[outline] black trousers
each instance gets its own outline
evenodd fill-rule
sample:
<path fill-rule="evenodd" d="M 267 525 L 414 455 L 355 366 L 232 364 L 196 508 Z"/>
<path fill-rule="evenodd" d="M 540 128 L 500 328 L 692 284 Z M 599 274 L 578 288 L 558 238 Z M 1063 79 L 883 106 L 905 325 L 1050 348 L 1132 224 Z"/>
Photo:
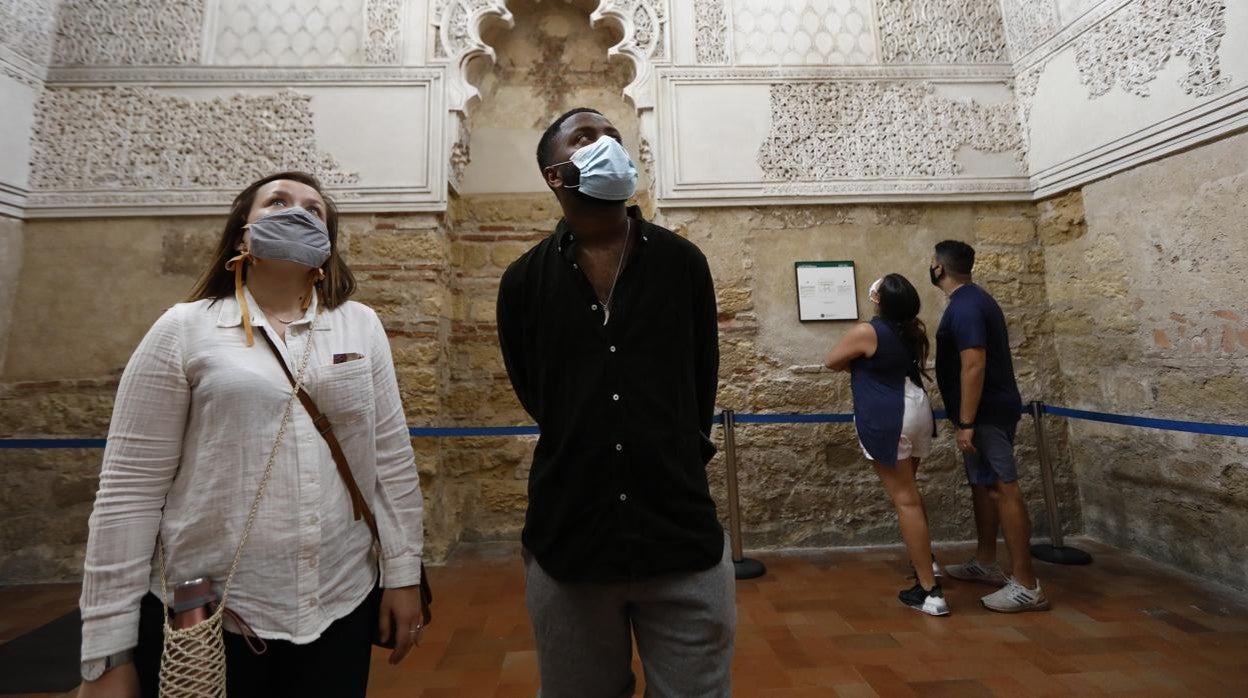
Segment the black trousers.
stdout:
<path fill-rule="evenodd" d="M 286 696 L 348 698 L 366 698 L 372 643 L 377 628 L 381 591 L 377 588 L 355 611 L 331 624 L 318 639 L 308 644 L 298 645 L 285 641 L 267 641 L 267 651 L 261 655 L 254 655 L 240 635 L 226 631 L 224 637 L 227 660 L 227 691 L 230 698 L 274 698 Z M 138 645 L 134 656 L 143 698 L 158 698 L 159 670 L 163 643 L 163 606 L 155 595 L 149 594 L 142 600 Z"/>

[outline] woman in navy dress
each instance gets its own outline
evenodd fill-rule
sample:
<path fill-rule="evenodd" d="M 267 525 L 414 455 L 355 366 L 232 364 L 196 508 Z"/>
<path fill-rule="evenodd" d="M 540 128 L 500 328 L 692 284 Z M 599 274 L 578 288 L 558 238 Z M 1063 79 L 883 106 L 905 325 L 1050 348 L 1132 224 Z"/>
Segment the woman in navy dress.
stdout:
<path fill-rule="evenodd" d="M 921 459 L 930 453 L 934 425 L 930 403 L 923 385 L 924 370 L 930 347 L 924 324 L 918 317 L 921 302 L 913 285 L 900 274 L 889 274 L 872 284 L 869 296 L 877 311 L 871 321 L 856 325 L 831 349 L 824 364 L 831 370 L 850 371 L 857 434 L 866 457 L 871 461 L 897 511 L 901 531 L 916 574 L 915 586 L 898 594 L 904 604 L 931 615 L 947 615 L 949 611 L 936 575 L 938 570 L 933 557 L 923 502 L 914 478 Z"/>

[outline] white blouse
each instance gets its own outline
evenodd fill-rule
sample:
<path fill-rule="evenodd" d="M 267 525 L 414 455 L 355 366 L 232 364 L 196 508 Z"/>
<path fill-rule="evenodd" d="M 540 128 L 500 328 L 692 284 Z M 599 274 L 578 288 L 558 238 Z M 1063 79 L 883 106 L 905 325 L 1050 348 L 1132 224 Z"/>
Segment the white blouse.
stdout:
<path fill-rule="evenodd" d="M 220 595 L 292 388 L 263 336 L 247 347 L 238 303 L 233 297 L 175 305 L 153 325 L 127 364 L 117 394 L 90 528 L 81 600 L 84 660 L 104 657 L 137 645 L 140 599 L 149 591 L 162 595 L 155 539 L 159 531 L 166 548 L 170 590 L 180 581 L 209 576 Z M 304 408 L 296 400 L 268 488 L 230 590 L 229 605 L 264 638 L 306 643 L 315 640 L 332 622 L 354 611 L 376 585 L 378 569 L 367 524 L 353 519 L 351 501 L 327 447 Z M 330 420 L 358 484 L 376 517 L 381 541 L 380 582 L 386 588 L 419 584 L 423 547 L 422 496 L 387 337 L 373 309 L 350 301 L 320 314 L 313 331 L 308 331 L 319 306 L 314 301 L 303 318 L 288 327 L 284 345 L 259 312 L 250 318 L 256 333 L 269 331 L 294 375 L 307 342 L 312 343 L 304 387 Z M 259 308 L 248 291 L 249 308 Z"/>

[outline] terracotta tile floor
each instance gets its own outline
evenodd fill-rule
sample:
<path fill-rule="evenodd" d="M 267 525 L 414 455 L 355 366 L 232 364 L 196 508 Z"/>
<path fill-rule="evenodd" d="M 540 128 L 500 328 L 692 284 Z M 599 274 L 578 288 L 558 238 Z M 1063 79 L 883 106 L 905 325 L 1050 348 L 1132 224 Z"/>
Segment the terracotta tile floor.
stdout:
<path fill-rule="evenodd" d="M 888 696 L 1248 695 L 1248 609 L 1225 594 L 1146 561 L 1084 540 L 1079 543 L 1097 556 L 1091 567 L 1071 568 L 1040 564 L 1041 579 L 1054 605 L 1054 611 L 1013 616 L 988 613 L 977 601 L 989 588 L 957 582 L 945 584 L 953 615 L 934 619 L 900 606 L 894 599 L 907 571 L 900 549 L 767 553 L 758 556 L 769 566 L 765 578 L 738 583 L 739 625 L 734 670 L 734 695 L 743 697 Z M 537 686 L 536 658 L 523 603 L 520 559 L 509 547 L 486 547 L 458 553 L 448 566 L 431 570 L 437 593 L 437 622 L 427 630 L 423 646 L 399 668 L 386 665 L 383 652 L 376 653 L 370 695 L 380 698 L 474 698 L 534 696 Z M 77 597 L 74 587 L 0 588 L 0 642 L 71 610 Z M 938 547 L 941 562 L 955 562 L 969 556 L 969 546 Z"/>

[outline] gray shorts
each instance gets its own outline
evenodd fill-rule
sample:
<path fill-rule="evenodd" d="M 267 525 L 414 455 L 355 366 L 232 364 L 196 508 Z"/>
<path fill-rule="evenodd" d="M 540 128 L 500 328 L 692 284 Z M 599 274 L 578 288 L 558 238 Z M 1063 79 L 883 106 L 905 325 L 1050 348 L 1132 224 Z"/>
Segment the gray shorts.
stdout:
<path fill-rule="evenodd" d="M 634 638 L 645 675 L 647 698 L 729 698 L 731 694 L 731 670 L 736 626 L 735 573 L 727 541 L 720 564 L 701 572 L 665 575 L 633 582 L 609 583 L 565 583 L 552 579 L 532 557 L 525 560 L 526 603 L 533 625 L 541 685 L 539 698 L 620 698 L 634 695 L 635 678 L 631 668 Z"/>
<path fill-rule="evenodd" d="M 992 486 L 999 482 L 1012 483 L 1018 481 L 1017 463 L 1014 453 L 1014 445 L 1017 423 L 1008 425 L 994 424 L 977 424 L 972 442 L 978 453 L 964 453 L 964 462 L 969 484 L 973 486 Z"/>

